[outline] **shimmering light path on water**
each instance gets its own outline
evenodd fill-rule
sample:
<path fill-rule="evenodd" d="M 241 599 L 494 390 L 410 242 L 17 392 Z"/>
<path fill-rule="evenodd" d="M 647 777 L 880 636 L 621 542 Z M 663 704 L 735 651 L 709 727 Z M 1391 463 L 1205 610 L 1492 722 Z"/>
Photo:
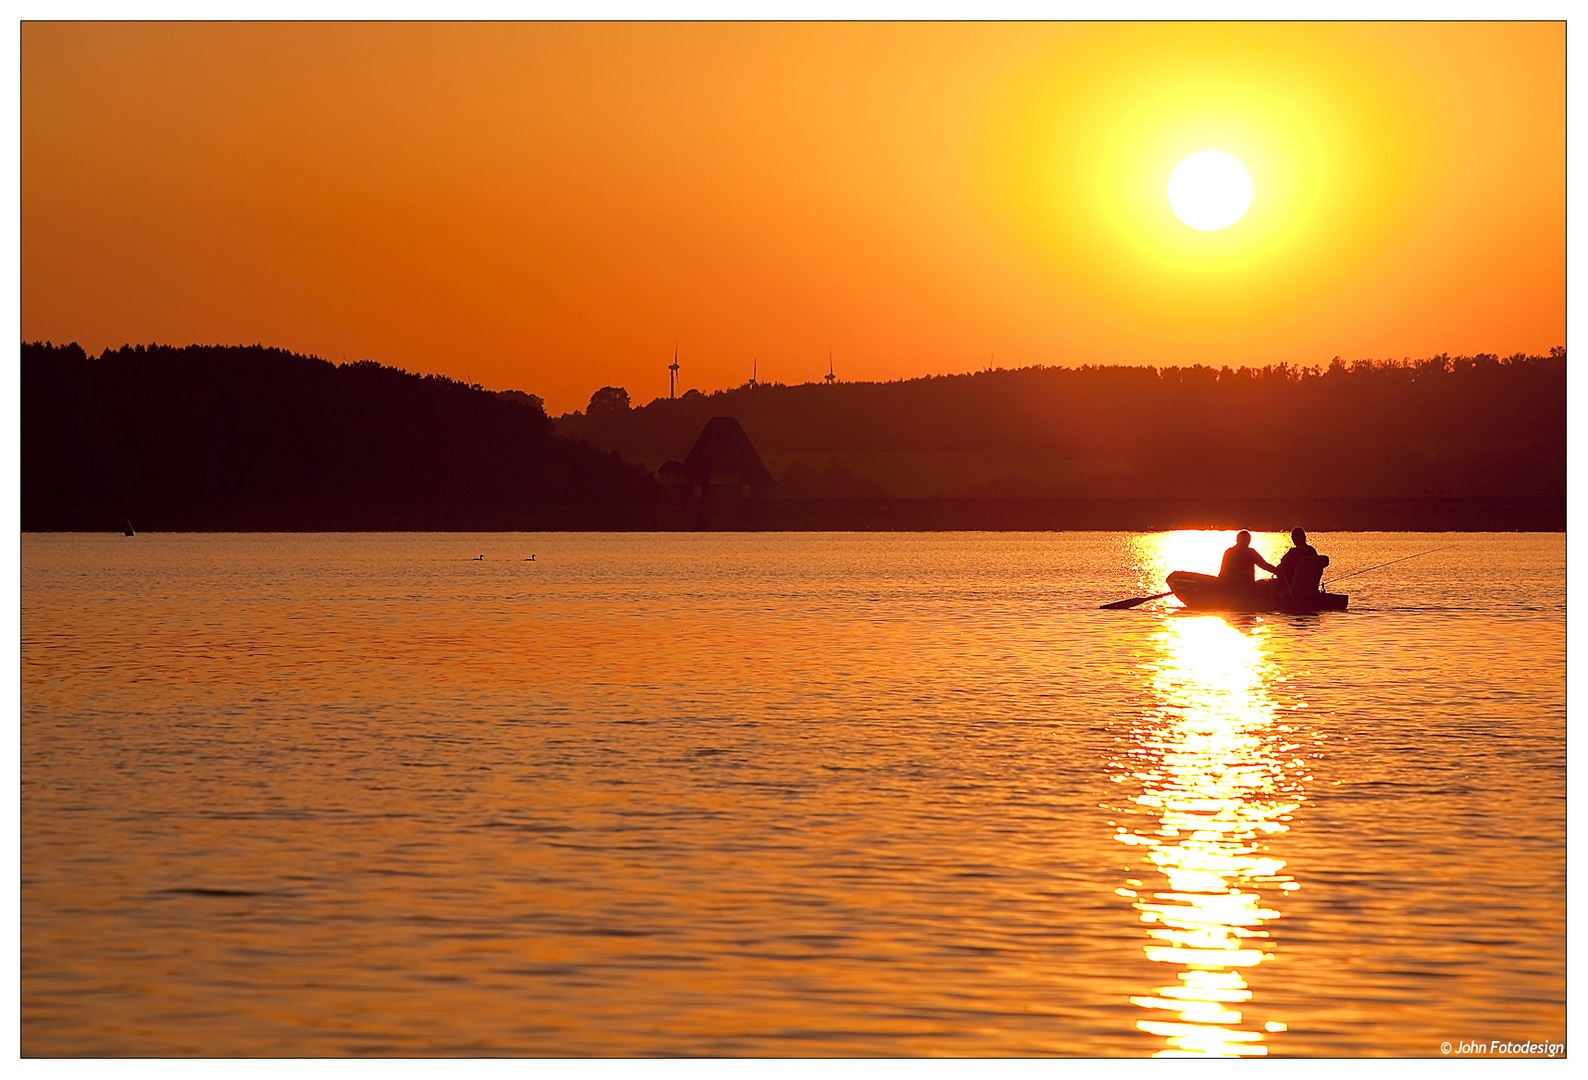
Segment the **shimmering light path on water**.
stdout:
<path fill-rule="evenodd" d="M 1148 860 L 1163 877 L 1166 891 L 1139 891 L 1145 883 L 1133 879 L 1119 894 L 1133 897 L 1154 942 L 1143 950 L 1149 960 L 1182 967 L 1178 984 L 1156 988 L 1153 996 L 1132 997 L 1135 1004 L 1176 1014 L 1174 1021 L 1143 1019 L 1136 1025 L 1180 1050 L 1246 1056 L 1263 1054 L 1263 1030 L 1285 1030 L 1284 1021 L 1268 1021 L 1262 1029 L 1241 1028 L 1243 1004 L 1254 996 L 1242 973 L 1273 957 L 1264 923 L 1281 915 L 1260 891 L 1265 884 L 1274 898 L 1299 887 L 1265 839 L 1286 832 L 1304 797 L 1305 768 L 1294 725 L 1283 721 L 1266 692 L 1265 677 L 1273 678 L 1260 646 L 1261 627 L 1244 631 L 1216 615 L 1187 616 L 1154 636 L 1163 656 L 1153 673 L 1153 688 L 1161 705 L 1132 732 L 1119 779 L 1140 785 L 1130 800 L 1152 817 L 1151 828 L 1116 826 L 1116 840 L 1146 848 Z"/>
<path fill-rule="evenodd" d="M 22 1046 L 25 1054 L 1148 1054 L 1185 1052 L 1433 1055 L 1454 1038 L 1564 1040 L 1565 548 L 1563 536 L 1350 534 L 1316 537 L 1338 574 L 1446 543 L 1451 549 L 1344 582 L 1353 610 L 1313 617 L 1192 615 L 1163 602 L 1126 612 L 1096 611 L 1099 602 L 1159 591 L 1166 568 L 1213 570 L 1227 535 L 1021 534 L 508 535 L 24 535 L 22 578 Z"/>

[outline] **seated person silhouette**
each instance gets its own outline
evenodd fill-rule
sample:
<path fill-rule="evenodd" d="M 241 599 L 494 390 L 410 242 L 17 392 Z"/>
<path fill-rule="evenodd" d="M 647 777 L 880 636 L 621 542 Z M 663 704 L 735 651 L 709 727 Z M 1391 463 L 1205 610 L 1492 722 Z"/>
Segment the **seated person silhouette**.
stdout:
<path fill-rule="evenodd" d="M 1246 592 L 1256 592 L 1255 567 L 1259 566 L 1273 574 L 1278 569 L 1269 563 L 1254 549 L 1250 547 L 1251 535 L 1247 530 L 1238 532 L 1235 545 L 1225 551 L 1218 576 L 1219 581 L 1226 586 Z"/>
<path fill-rule="evenodd" d="M 1291 538 L 1294 546 L 1282 557 L 1278 568 L 1275 572 L 1283 592 L 1290 595 L 1299 595 L 1318 591 L 1322 572 L 1329 562 L 1327 556 L 1321 556 L 1307 540 L 1305 532 L 1299 526 L 1291 531 Z"/>

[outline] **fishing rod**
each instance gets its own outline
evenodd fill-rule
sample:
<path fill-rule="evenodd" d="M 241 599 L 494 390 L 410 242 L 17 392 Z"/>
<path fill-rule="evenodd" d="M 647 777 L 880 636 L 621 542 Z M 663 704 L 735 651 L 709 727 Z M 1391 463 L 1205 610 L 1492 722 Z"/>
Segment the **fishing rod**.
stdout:
<path fill-rule="evenodd" d="M 1446 545 L 1441 547 L 1415 554 L 1391 560 L 1354 572 L 1330 579 L 1325 585 L 1403 561 L 1416 558 L 1428 554 L 1447 549 L 1456 545 Z"/>

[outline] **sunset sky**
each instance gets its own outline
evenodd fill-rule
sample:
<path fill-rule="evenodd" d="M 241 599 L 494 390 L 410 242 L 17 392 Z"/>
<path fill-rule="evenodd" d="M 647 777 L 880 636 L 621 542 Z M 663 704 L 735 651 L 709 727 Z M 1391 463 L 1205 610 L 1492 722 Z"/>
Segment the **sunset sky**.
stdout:
<path fill-rule="evenodd" d="M 884 379 L 1032 364 L 1316 364 L 1349 358 L 1546 350 L 1565 343 L 1565 35 L 1564 24 L 953 24 L 263 25 L 24 23 L 21 30 L 22 336 L 101 348 L 129 343 L 266 343 L 335 360 L 363 359 L 541 394 L 553 413 L 581 407 L 601 385 L 624 385 L 638 403 L 665 394 L 676 341 L 683 388 L 717 389 L 759 378 L 796 384 L 822 377 L 831 351 L 840 379 Z M 1251 176 L 1251 207 L 1233 226 L 1205 233 L 1180 222 L 1165 196 L 1170 173 L 1187 155 L 1211 148 L 1235 156 Z"/>

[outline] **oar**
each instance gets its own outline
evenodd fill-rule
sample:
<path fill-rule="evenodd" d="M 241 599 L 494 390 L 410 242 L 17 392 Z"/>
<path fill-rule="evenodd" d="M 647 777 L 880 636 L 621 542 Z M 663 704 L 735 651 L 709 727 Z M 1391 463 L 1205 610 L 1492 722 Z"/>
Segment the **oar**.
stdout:
<path fill-rule="evenodd" d="M 1120 610 L 1133 608 L 1144 603 L 1172 595 L 1172 591 L 1149 596 L 1136 597 L 1100 605 L 1100 610 Z"/>
<path fill-rule="evenodd" d="M 1323 584 L 1325 585 L 1403 561 L 1419 557 L 1455 546 L 1456 545 L 1446 545 L 1442 547 L 1399 558 L 1331 579 Z"/>

